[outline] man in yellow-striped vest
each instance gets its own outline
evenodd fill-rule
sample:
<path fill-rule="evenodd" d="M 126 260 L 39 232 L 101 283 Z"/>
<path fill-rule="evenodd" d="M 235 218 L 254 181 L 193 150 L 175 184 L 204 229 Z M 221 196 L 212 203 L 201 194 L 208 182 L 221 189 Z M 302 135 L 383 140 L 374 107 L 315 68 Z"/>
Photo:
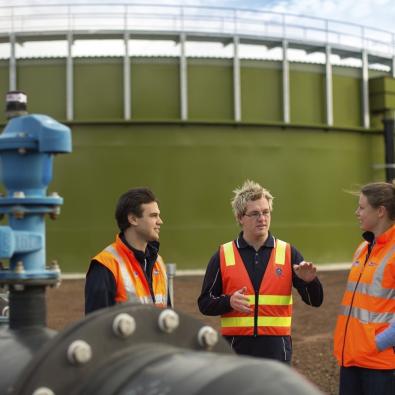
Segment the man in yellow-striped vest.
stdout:
<path fill-rule="evenodd" d="M 136 188 L 128 191 L 119 198 L 115 215 L 120 232 L 116 237 L 115 241 L 95 256 L 92 260 L 86 277 L 85 290 L 85 312 L 87 313 L 122 302 L 133 301 L 145 304 L 154 304 L 159 307 L 165 307 L 169 305 L 167 279 L 165 266 L 162 259 L 158 254 L 159 248 L 159 233 L 162 222 L 157 201 L 152 191 L 146 188 Z"/>
<path fill-rule="evenodd" d="M 203 314 L 212 316 L 221 315 L 221 334 L 228 340 L 235 352 L 241 354 L 278 360 L 290 364 L 292 354 L 291 337 L 292 303 L 292 285 L 296 288 L 305 303 L 317 307 L 321 305 L 323 300 L 323 291 L 322 286 L 316 275 L 316 267 L 310 262 L 305 262 L 301 254 L 290 244 L 276 238 L 269 232 L 273 198 L 270 192 L 255 182 L 247 180 L 241 188 L 235 190 L 232 206 L 236 219 L 242 230 L 237 239 L 221 245 L 209 262 L 198 301 L 199 309 Z"/>

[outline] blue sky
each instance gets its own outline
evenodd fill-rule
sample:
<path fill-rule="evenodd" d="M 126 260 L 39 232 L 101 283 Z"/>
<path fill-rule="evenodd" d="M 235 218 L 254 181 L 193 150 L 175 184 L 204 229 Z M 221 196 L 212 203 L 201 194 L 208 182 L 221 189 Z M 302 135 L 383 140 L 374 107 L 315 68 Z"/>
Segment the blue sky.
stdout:
<path fill-rule="evenodd" d="M 384 29 L 395 33 L 395 0 L 140 0 L 133 2 L 140 3 L 183 4 L 220 6 L 242 8 L 262 9 L 299 14 L 343 21 Z M 129 0 L 24 0 L 0 0 L 0 5 L 21 4 L 68 3 L 68 2 L 79 3 L 93 2 L 102 3 L 124 3 Z"/>

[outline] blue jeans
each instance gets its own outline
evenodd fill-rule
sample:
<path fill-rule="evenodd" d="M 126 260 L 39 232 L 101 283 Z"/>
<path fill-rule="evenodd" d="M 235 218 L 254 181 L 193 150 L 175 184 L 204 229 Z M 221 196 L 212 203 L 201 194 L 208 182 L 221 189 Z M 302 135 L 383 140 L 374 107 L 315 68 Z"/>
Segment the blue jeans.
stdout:
<path fill-rule="evenodd" d="M 395 370 L 378 370 L 356 367 L 340 367 L 340 376 L 339 395 L 395 395 Z"/>

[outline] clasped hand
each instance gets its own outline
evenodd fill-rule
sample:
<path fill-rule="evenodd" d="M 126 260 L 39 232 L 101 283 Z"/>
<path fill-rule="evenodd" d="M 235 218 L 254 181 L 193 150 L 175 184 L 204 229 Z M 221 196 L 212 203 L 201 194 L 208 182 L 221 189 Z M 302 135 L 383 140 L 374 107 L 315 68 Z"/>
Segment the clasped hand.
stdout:
<path fill-rule="evenodd" d="M 230 304 L 232 308 L 233 309 L 239 312 L 244 313 L 250 313 L 251 311 L 250 305 L 250 301 L 249 297 L 245 295 L 245 293 L 247 289 L 247 287 L 243 287 L 232 294 L 230 298 Z"/>

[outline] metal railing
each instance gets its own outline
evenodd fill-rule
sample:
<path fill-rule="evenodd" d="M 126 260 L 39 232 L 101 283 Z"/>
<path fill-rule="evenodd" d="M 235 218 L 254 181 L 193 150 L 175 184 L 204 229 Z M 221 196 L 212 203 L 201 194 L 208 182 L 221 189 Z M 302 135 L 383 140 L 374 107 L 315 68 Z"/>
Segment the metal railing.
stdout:
<path fill-rule="evenodd" d="M 355 24 L 320 18 L 268 11 L 219 7 L 127 3 L 123 4 L 97 3 L 87 4 L 61 4 L 0 6 L 0 36 L 6 36 L 14 33 L 18 35 L 35 34 L 47 34 L 67 32 L 91 33 L 110 32 L 161 32 L 209 35 L 234 35 L 267 39 L 286 39 L 358 50 L 366 50 L 371 53 L 388 58 L 395 56 L 395 34 L 387 31 Z"/>

